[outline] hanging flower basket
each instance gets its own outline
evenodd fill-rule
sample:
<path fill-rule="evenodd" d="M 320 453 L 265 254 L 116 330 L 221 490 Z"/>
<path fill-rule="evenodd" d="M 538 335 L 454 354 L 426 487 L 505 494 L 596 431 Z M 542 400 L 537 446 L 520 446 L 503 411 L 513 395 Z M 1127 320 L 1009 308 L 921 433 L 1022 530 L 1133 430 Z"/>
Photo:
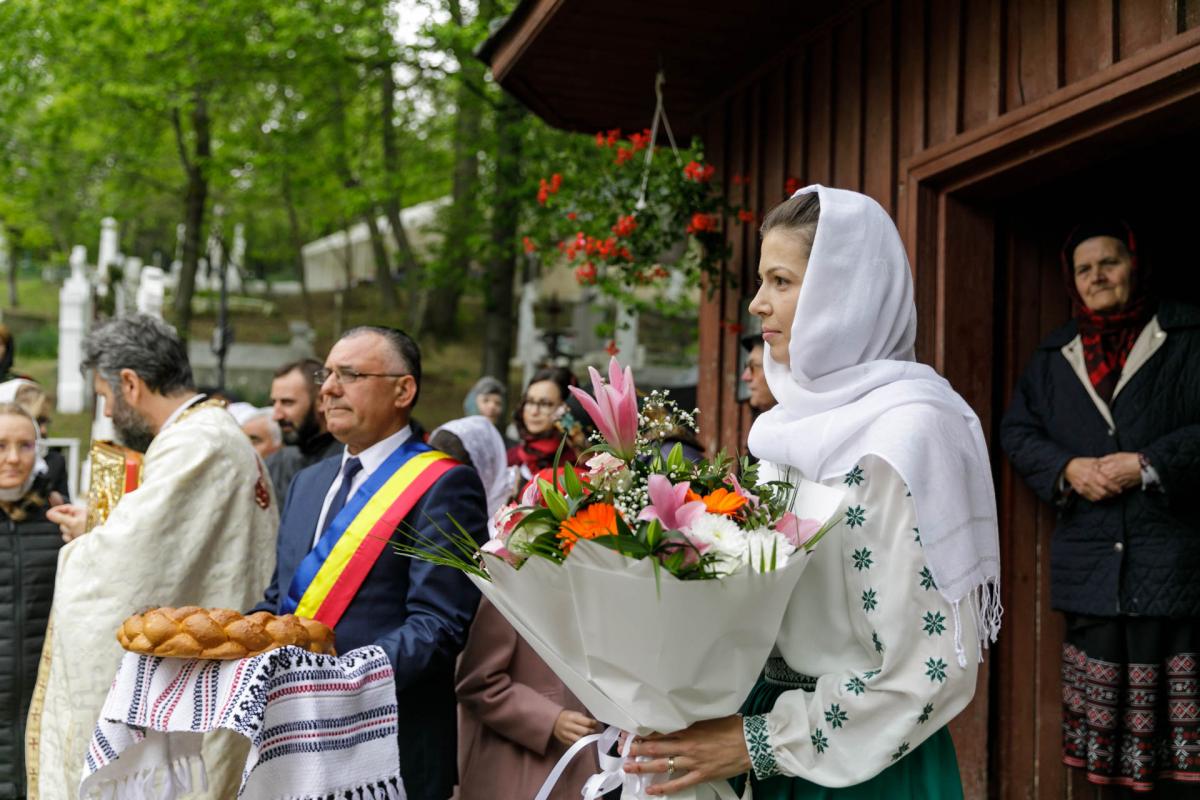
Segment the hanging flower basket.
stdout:
<path fill-rule="evenodd" d="M 717 279 L 729 249 L 725 239 L 726 226 L 753 222 L 753 214 L 726 203 L 714 166 L 707 162 L 698 140 L 683 150 L 653 147 L 650 129 L 624 136 L 618 129 L 595 134 L 594 145 L 560 171 L 539 179 L 537 209 L 523 240 L 526 253 L 535 254 L 545 263 L 565 263 L 581 285 L 592 286 L 630 308 L 649 308 L 668 313 L 691 310 L 690 293 L 678 290 L 697 286 L 703 274 Z"/>

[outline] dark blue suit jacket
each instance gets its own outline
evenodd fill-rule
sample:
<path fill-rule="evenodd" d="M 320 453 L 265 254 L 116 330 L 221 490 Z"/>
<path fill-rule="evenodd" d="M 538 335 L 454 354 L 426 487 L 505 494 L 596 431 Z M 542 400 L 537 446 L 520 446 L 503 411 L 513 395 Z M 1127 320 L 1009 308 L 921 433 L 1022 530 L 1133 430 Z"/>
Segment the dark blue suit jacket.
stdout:
<path fill-rule="evenodd" d="M 410 800 L 446 800 L 456 781 L 456 712 L 454 686 L 455 659 L 463 647 L 479 601 L 479 593 L 461 571 L 401 556 L 386 548 L 335 628 L 335 643 L 339 653 L 372 643 L 385 649 L 395 669 L 399 709 L 401 770 Z M 324 498 L 339 472 L 341 455 L 321 461 L 297 473 L 289 489 L 280 522 L 275 573 L 264 599 L 255 609 L 277 613 L 298 566 L 311 549 Z M 487 539 L 485 493 L 475 470 L 460 465 L 447 472 L 425 492 L 393 538 L 398 540 L 411 525 L 424 538 L 449 546 L 444 532 L 456 530 L 449 516 L 482 543 Z"/>

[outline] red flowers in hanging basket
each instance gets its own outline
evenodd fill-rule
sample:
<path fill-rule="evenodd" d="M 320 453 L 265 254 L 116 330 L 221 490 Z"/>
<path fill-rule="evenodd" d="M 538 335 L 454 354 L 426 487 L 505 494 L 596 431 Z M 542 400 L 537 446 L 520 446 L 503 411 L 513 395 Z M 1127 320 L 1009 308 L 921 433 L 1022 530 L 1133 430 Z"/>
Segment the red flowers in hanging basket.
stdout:
<path fill-rule="evenodd" d="M 715 173 L 715 167 L 710 164 L 702 164 L 696 161 L 691 161 L 683 169 L 684 175 L 686 179 L 700 183 L 706 183 L 712 178 Z"/>
<path fill-rule="evenodd" d="M 746 209 L 742 209 L 737 212 L 737 216 L 740 221 L 744 223 L 753 223 L 755 220 L 755 214 L 751 211 Z"/>
<path fill-rule="evenodd" d="M 597 280 L 597 270 L 593 262 L 589 261 L 576 268 L 574 273 L 577 282 L 581 285 L 594 285 Z"/>
<path fill-rule="evenodd" d="M 716 232 L 719 228 L 719 219 L 717 215 L 697 212 L 693 214 L 686 230 L 688 234 L 694 235 L 699 233 Z"/>
<path fill-rule="evenodd" d="M 611 227 L 614 234 L 619 237 L 629 237 L 638 227 L 636 219 L 634 215 L 618 216 L 617 223 Z"/>

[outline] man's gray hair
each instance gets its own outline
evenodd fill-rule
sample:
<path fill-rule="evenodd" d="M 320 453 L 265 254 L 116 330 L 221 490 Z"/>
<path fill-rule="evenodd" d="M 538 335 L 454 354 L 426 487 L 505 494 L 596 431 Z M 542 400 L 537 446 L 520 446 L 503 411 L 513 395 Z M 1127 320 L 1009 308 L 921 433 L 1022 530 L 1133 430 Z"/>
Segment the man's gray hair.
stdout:
<path fill-rule="evenodd" d="M 119 391 L 121 369 L 131 369 L 144 381 L 151 390 L 161 395 L 171 395 L 183 390 L 194 390 L 194 382 L 185 346 L 173 327 L 155 317 L 144 314 L 135 314 L 109 320 L 93 330 L 84 342 L 84 358 L 80 368 L 84 370 L 95 370 L 115 391 Z"/>

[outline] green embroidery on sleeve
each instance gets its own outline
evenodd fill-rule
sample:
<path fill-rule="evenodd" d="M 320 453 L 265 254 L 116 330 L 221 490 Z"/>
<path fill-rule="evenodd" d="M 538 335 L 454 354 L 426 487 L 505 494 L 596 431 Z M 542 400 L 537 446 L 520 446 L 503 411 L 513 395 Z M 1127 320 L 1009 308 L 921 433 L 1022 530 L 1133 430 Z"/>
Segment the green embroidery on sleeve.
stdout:
<path fill-rule="evenodd" d="M 810 738 L 811 738 L 812 745 L 818 754 L 823 754 L 830 743 L 820 728 L 815 729 Z"/>
<path fill-rule="evenodd" d="M 929 719 L 934 707 L 932 703 L 927 703 L 923 708 L 921 714 L 918 719 L 919 724 L 925 724 Z"/>
<path fill-rule="evenodd" d="M 903 742 L 895 753 L 892 754 L 891 759 L 893 761 L 897 761 L 906 754 L 910 747 L 909 742 Z"/>
<path fill-rule="evenodd" d="M 858 677 L 853 677 L 845 684 L 845 690 L 855 695 L 860 695 L 864 693 L 866 688 L 864 680 Z"/>
<path fill-rule="evenodd" d="M 924 566 L 919 574 L 921 579 L 920 584 L 923 589 L 927 590 L 936 590 L 937 587 L 931 572 L 927 566 Z"/>
<path fill-rule="evenodd" d="M 873 564 L 872 553 L 870 549 L 864 547 L 854 551 L 852 557 L 854 568 L 859 571 L 866 569 L 870 569 Z"/>
<path fill-rule="evenodd" d="M 856 464 L 852 469 L 844 478 L 844 484 L 852 487 L 857 486 L 863 482 L 864 478 L 864 474 L 862 468 Z"/>
<path fill-rule="evenodd" d="M 865 511 L 861 505 L 846 509 L 846 523 L 848 527 L 852 529 L 863 525 L 865 521 Z"/>
<path fill-rule="evenodd" d="M 933 682 L 939 683 L 944 682 L 946 675 L 946 669 L 947 665 L 945 661 L 939 658 L 930 657 L 925 664 L 926 670 L 925 675 Z"/>
<path fill-rule="evenodd" d="M 827 723 L 834 729 L 841 728 L 848 719 L 847 713 L 840 709 L 840 704 L 833 704 L 825 711 L 824 716 Z"/>
<path fill-rule="evenodd" d="M 942 613 L 935 611 L 929 611 L 924 614 L 923 619 L 923 630 L 928 636 L 941 635 L 945 630 L 945 624 L 946 618 Z"/>
<path fill-rule="evenodd" d="M 867 589 L 862 592 L 862 601 L 863 611 L 868 613 L 875 610 L 878 604 L 878 598 L 874 589 Z"/>
<path fill-rule="evenodd" d="M 767 730 L 766 715 L 751 715 L 743 718 L 743 729 L 748 751 L 752 760 L 752 767 L 755 775 L 760 781 L 781 774 L 774 755 Z"/>

